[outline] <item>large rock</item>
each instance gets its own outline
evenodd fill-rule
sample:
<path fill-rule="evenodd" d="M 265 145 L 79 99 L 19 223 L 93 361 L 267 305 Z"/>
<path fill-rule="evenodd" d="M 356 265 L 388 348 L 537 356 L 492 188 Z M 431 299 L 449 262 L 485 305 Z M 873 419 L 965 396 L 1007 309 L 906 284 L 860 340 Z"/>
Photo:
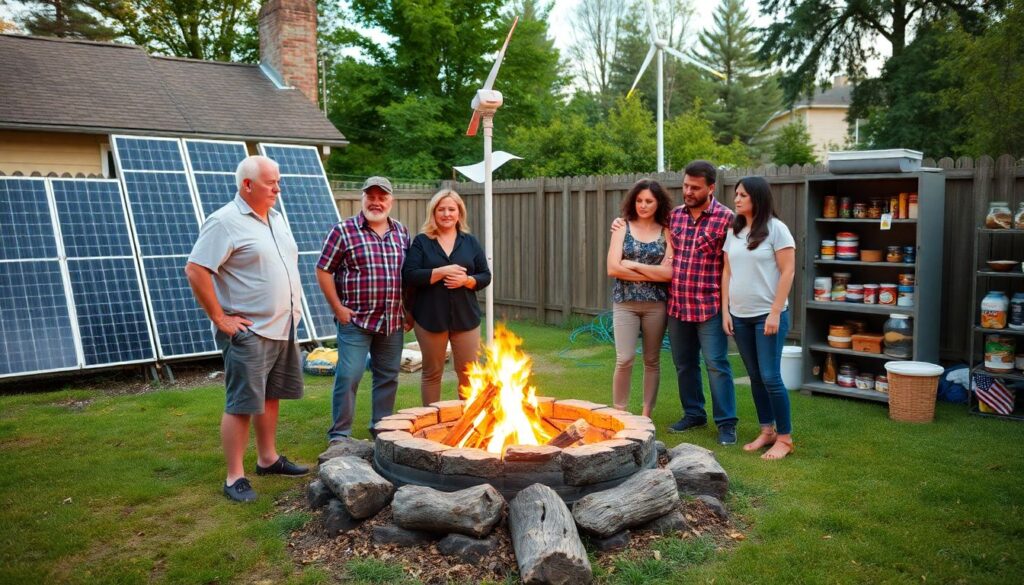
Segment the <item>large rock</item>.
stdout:
<path fill-rule="evenodd" d="M 729 514 L 723 503 L 718 498 L 707 495 L 698 495 L 695 499 L 701 502 L 718 518 L 723 521 L 727 521 L 729 518 Z"/>
<path fill-rule="evenodd" d="M 584 585 L 591 582 L 593 577 L 586 551 L 580 538 L 571 514 L 563 501 L 553 489 L 542 484 L 533 484 L 519 492 L 510 504 L 509 527 L 521 579 L 525 584 Z"/>
<path fill-rule="evenodd" d="M 487 478 L 492 478 L 501 474 L 502 468 L 501 457 L 497 454 L 474 448 L 453 448 L 441 452 L 441 463 L 440 472 L 445 475 L 466 475 Z"/>
<path fill-rule="evenodd" d="M 438 551 L 442 554 L 456 557 L 468 564 L 475 564 L 491 556 L 497 548 L 498 543 L 496 537 L 492 535 L 484 539 L 479 539 L 461 534 L 450 534 L 439 541 L 437 545 Z"/>
<path fill-rule="evenodd" d="M 359 526 L 361 521 L 352 517 L 341 502 L 336 499 L 331 499 L 324 514 L 324 523 L 326 531 L 329 537 L 333 538 L 340 534 L 351 530 Z"/>
<path fill-rule="evenodd" d="M 607 552 L 626 548 L 629 545 L 631 538 L 629 530 L 624 530 L 605 538 L 600 538 L 594 537 L 590 538 L 590 542 L 594 550 L 602 552 Z"/>
<path fill-rule="evenodd" d="M 577 524 L 587 532 L 606 538 L 627 528 L 642 525 L 671 511 L 678 508 L 680 500 L 672 474 L 665 469 L 641 471 L 615 488 L 593 493 L 581 498 L 574 504 L 572 513 Z"/>
<path fill-rule="evenodd" d="M 729 482 L 728 476 L 724 469 L 717 461 L 712 451 L 696 445 L 684 443 L 671 449 L 668 454 L 670 459 L 665 468 L 670 470 L 675 478 L 678 489 L 681 493 L 694 496 L 705 494 L 721 499 L 727 494 Z"/>
<path fill-rule="evenodd" d="M 321 480 L 345 506 L 351 515 L 357 519 L 363 519 L 375 515 L 389 502 L 394 492 L 394 486 L 378 474 L 366 460 L 351 456 L 342 456 L 330 460 L 320 466 L 319 475 Z"/>
<path fill-rule="evenodd" d="M 368 460 L 372 460 L 374 452 L 374 447 L 372 443 L 368 441 L 355 439 L 346 437 L 333 440 L 327 449 L 318 456 L 318 463 L 321 465 L 327 461 L 336 457 L 345 456 L 353 456 Z"/>
<path fill-rule="evenodd" d="M 435 539 L 435 535 L 427 532 L 406 529 L 393 525 L 382 525 L 380 526 L 374 526 L 372 530 L 372 538 L 375 543 L 382 544 L 393 544 L 401 546 L 415 546 L 432 543 Z"/>
<path fill-rule="evenodd" d="M 640 444 L 626 439 L 615 439 L 597 443 L 563 449 L 561 460 L 565 483 L 571 485 L 585 485 L 622 477 L 633 473 L 639 468 Z"/>
<path fill-rule="evenodd" d="M 505 503 L 500 493 L 488 483 L 453 492 L 444 492 L 423 486 L 408 485 L 398 488 L 391 507 L 395 524 L 406 529 L 427 531 L 437 533 L 459 533 L 478 538 L 486 536 L 500 520 Z"/>
<path fill-rule="evenodd" d="M 307 487 L 307 501 L 311 509 L 318 509 L 328 504 L 334 497 L 333 493 L 319 478 L 310 483 Z"/>
<path fill-rule="evenodd" d="M 655 519 L 639 527 L 640 529 L 652 531 L 661 534 L 672 534 L 683 531 L 689 530 L 690 526 L 683 514 L 680 510 L 676 509 L 668 513 Z"/>

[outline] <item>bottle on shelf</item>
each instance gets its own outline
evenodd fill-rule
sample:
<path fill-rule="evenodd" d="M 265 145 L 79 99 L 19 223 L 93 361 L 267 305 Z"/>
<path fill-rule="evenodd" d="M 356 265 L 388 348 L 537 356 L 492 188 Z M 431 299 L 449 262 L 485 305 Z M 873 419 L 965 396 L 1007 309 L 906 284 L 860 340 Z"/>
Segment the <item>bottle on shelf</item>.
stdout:
<path fill-rule="evenodd" d="M 1007 325 L 1007 314 L 1009 306 L 1009 300 L 1003 292 L 999 291 L 989 291 L 981 302 L 981 327 L 992 329 L 1004 329 Z"/>
<path fill-rule="evenodd" d="M 829 384 L 836 384 L 837 374 L 836 366 L 833 354 L 829 353 L 826 356 L 825 365 L 823 375 L 823 382 Z"/>

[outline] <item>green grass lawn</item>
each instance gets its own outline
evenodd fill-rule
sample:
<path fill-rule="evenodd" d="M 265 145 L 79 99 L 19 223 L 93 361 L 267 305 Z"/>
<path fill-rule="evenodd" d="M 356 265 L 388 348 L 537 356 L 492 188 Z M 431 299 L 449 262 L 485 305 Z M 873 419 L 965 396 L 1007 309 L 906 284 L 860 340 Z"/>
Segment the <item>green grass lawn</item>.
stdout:
<path fill-rule="evenodd" d="M 658 434 L 670 447 L 684 440 L 713 449 L 733 482 L 728 504 L 737 514 L 746 539 L 727 549 L 714 550 L 705 543 L 667 539 L 659 546 L 661 560 L 623 561 L 611 572 L 598 571 L 600 583 L 1019 583 L 1024 568 L 1024 424 L 968 416 L 966 407 L 939 404 L 934 424 L 916 425 L 890 422 L 883 404 L 793 394 L 795 456 L 770 464 L 737 448 L 716 446 L 714 425 L 682 435 Z M 230 503 L 220 493 L 224 470 L 217 432 L 224 395 L 219 383 L 191 390 L 163 389 L 143 394 L 112 396 L 99 391 L 75 390 L 0 396 L 0 583 L 292 582 L 317 584 L 331 578 L 323 567 L 296 567 L 288 557 L 286 535 L 313 517 L 305 512 L 281 513 L 274 500 L 296 496 L 307 480 L 253 477 L 260 501 L 247 507 Z M 567 352 L 568 330 L 518 323 L 511 328 L 525 339 L 524 349 L 534 358 L 534 383 L 542 395 L 609 403 L 614 351 L 611 346 L 579 342 Z M 330 412 L 330 378 L 307 377 L 306 398 L 283 404 L 278 447 L 292 459 L 310 464 L 323 449 Z M 679 418 L 680 410 L 668 352 L 663 353 L 661 396 L 653 419 L 660 430 Z M 371 562 L 355 562 L 348 572 L 353 582 L 393 582 L 394 569 Z M 747 386 L 738 386 L 741 443 L 753 437 L 758 429 Z M 419 374 L 402 374 L 398 408 L 419 405 Z M 361 387 L 357 425 L 363 438 L 369 409 L 369 374 Z M 454 396 L 454 382 L 446 381 L 444 397 Z M 634 384 L 634 410 L 639 410 L 638 377 Z M 256 457 L 250 448 L 245 467 L 252 469 Z M 736 376 L 744 375 L 736 358 Z"/>

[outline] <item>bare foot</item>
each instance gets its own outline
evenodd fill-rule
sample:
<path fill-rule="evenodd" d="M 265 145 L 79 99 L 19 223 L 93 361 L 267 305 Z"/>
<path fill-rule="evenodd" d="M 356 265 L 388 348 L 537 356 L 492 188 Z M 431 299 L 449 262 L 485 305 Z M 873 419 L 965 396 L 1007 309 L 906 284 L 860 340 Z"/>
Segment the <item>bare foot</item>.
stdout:
<path fill-rule="evenodd" d="M 753 441 L 744 445 L 742 450 L 750 452 L 758 450 L 768 446 L 775 442 L 777 436 L 774 431 L 766 432 L 762 431 L 757 438 Z"/>
<path fill-rule="evenodd" d="M 793 441 L 779 437 L 770 449 L 762 455 L 762 459 L 767 460 L 778 460 L 784 458 L 794 451 Z"/>

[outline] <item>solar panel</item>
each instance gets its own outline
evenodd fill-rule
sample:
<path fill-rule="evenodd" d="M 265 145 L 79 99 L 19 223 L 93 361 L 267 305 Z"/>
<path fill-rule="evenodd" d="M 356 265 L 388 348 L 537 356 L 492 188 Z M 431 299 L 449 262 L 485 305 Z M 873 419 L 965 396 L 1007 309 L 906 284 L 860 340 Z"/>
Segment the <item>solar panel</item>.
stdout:
<path fill-rule="evenodd" d="M 68 260 L 68 269 L 85 366 L 89 367 L 150 361 L 156 358 L 125 210 L 118 182 L 111 180 L 73 179 L 51 179 L 50 183 L 58 216 L 63 247 Z"/>
<path fill-rule="evenodd" d="M 135 260 L 130 258 L 69 259 L 68 266 L 86 367 L 152 361 L 155 356 Z"/>
<path fill-rule="evenodd" d="M 299 253 L 299 272 L 306 306 L 315 335 L 319 339 L 333 338 L 336 334 L 336 327 L 334 321 L 334 313 L 321 291 L 316 276 L 316 265 L 320 256 L 320 251 L 309 253 Z"/>
<path fill-rule="evenodd" d="M 196 302 L 184 272 L 187 257 L 165 257 L 144 259 L 144 275 L 152 312 L 157 326 L 156 335 L 160 354 L 166 357 L 189 357 L 217 351 L 209 319 Z"/>
<path fill-rule="evenodd" d="M 238 192 L 234 174 L 204 173 L 196 173 L 194 176 L 197 190 L 199 194 L 204 217 L 208 217 L 219 208 L 232 201 Z"/>
<path fill-rule="evenodd" d="M 325 239 L 331 229 L 339 220 L 337 208 L 331 191 L 324 178 L 314 177 L 282 176 L 280 201 L 284 209 L 294 237 L 300 251 L 321 251 Z"/>
<path fill-rule="evenodd" d="M 140 252 L 145 289 L 154 323 L 157 348 L 162 358 L 188 357 L 216 353 L 216 347 L 208 318 L 196 302 L 184 274 L 187 258 L 198 236 L 201 218 L 189 179 L 184 151 L 178 139 L 145 138 L 127 136 L 112 136 L 113 151 L 124 186 L 135 237 Z M 199 164 L 211 168 L 224 164 L 216 147 L 197 154 Z"/>
<path fill-rule="evenodd" d="M 78 368 L 79 363 L 68 305 L 65 285 L 59 262 L 55 259 L 29 262 L 0 262 L 0 377 L 23 374 L 49 372 Z"/>
<path fill-rule="evenodd" d="M 45 180 L 37 178 L 12 178 L 0 180 L 0 249 L 0 260 L 13 260 L 39 258 L 58 258 L 51 213 L 46 192 Z"/>
<path fill-rule="evenodd" d="M 238 191 L 235 174 L 239 163 L 248 155 L 246 145 L 241 142 L 231 142 L 185 139 L 184 143 L 190 169 L 196 185 L 197 196 L 205 218 L 219 208 L 233 200 Z"/>
<path fill-rule="evenodd" d="M 324 176 L 324 170 L 316 147 L 310 146 L 282 145 L 261 143 L 259 147 L 262 154 L 276 161 L 279 165 L 281 174 L 286 175 L 319 176 Z"/>

